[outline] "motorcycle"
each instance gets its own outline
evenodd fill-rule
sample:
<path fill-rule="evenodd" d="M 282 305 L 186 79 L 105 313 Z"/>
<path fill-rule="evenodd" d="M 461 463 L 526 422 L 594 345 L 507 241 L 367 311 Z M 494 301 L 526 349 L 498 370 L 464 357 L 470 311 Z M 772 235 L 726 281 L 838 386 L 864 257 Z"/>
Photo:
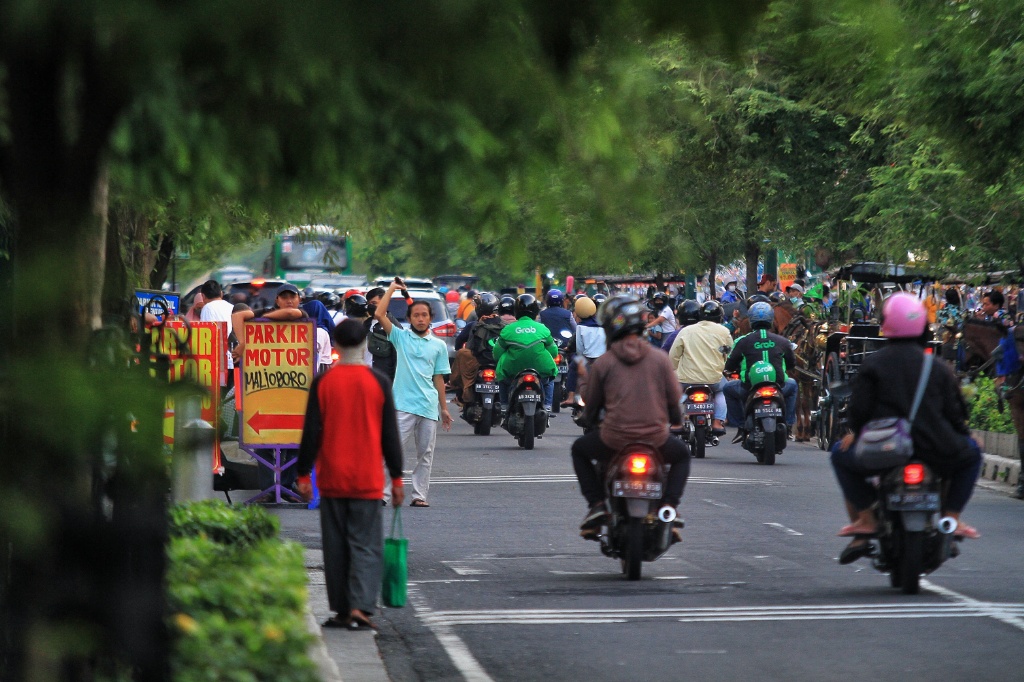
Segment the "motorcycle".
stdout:
<path fill-rule="evenodd" d="M 535 437 L 542 436 L 546 429 L 548 416 L 543 407 L 543 390 L 540 375 L 531 369 L 526 369 L 518 374 L 513 381 L 509 397 L 508 410 L 502 425 L 505 430 L 516 438 L 520 447 L 527 450 L 533 450 Z"/>
<path fill-rule="evenodd" d="M 658 507 L 667 481 L 661 453 L 650 445 L 634 444 L 622 449 L 606 466 L 604 476 L 609 503 L 609 520 L 597 536 L 603 555 L 620 559 L 623 572 L 628 580 L 640 580 L 643 561 L 651 562 L 662 556 L 673 543 L 673 527 L 682 528 L 684 523 L 676 518 L 676 510 L 669 506 Z"/>
<path fill-rule="evenodd" d="M 464 408 L 462 417 L 473 426 L 475 435 L 489 436 L 493 424 L 500 422 L 501 418 L 501 410 L 498 398 L 499 390 L 495 369 L 490 367 L 483 367 L 478 370 L 476 381 L 474 385 L 475 401 Z"/>
<path fill-rule="evenodd" d="M 567 393 L 566 388 L 566 384 L 569 368 L 569 349 L 570 343 L 573 339 L 573 334 L 568 330 L 561 330 L 560 334 L 555 340 L 558 350 L 558 354 L 555 359 L 558 371 L 558 375 L 555 379 L 552 408 L 552 412 L 556 413 L 560 411 L 560 404 Z"/>
<path fill-rule="evenodd" d="M 875 507 L 878 535 L 871 540 L 873 565 L 876 570 L 889 574 L 891 587 L 900 589 L 905 594 L 918 594 L 921 575 L 933 572 L 940 567 L 945 560 L 959 555 L 959 548 L 954 535 L 957 525 L 956 518 L 940 516 L 942 490 L 940 481 L 926 464 L 913 459 L 908 463 L 890 470 L 880 475 L 877 487 L 878 503 Z"/>
<path fill-rule="evenodd" d="M 688 442 L 693 458 L 705 458 L 706 448 L 709 445 L 713 447 L 719 445 L 719 437 L 712 435 L 712 422 L 714 414 L 713 390 L 712 386 L 705 384 L 690 384 L 685 391 L 683 398 L 683 415 L 688 418 L 683 422 L 684 430 L 683 438 Z"/>
<path fill-rule="evenodd" d="M 774 465 L 777 454 L 784 450 L 788 441 L 785 420 L 785 405 L 781 386 L 773 381 L 763 381 L 754 384 L 749 391 L 745 403 L 745 417 L 744 426 L 747 435 L 742 442 L 742 447 L 756 457 L 759 464 Z"/>

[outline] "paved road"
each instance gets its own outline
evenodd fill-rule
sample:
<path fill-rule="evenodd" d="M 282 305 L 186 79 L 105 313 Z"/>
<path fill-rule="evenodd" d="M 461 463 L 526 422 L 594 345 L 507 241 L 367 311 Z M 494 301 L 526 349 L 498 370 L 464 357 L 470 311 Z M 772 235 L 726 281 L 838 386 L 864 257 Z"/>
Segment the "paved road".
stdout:
<path fill-rule="evenodd" d="M 626 582 L 616 562 L 601 555 L 596 544 L 578 539 L 577 528 L 585 507 L 572 474 L 568 448 L 580 430 L 563 414 L 533 452 L 521 451 L 503 430 L 481 439 L 458 419 L 452 433 L 439 436 L 429 508 L 402 510 L 410 543 L 410 606 L 383 612 L 379 643 L 392 680 L 504 680 L 743 679 L 816 680 L 845 677 L 882 680 L 1022 679 L 1024 675 L 1024 553 L 1020 530 L 1021 502 L 979 488 L 966 516 L 985 536 L 965 546 L 963 554 L 928 578 L 920 596 L 902 596 L 864 561 L 842 568 L 835 561 L 844 541 L 833 536 L 844 521 L 839 495 L 824 452 L 792 443 L 773 468 L 761 466 L 741 448 L 723 444 L 695 462 L 680 511 L 687 524 L 684 540 L 655 563 L 645 564 L 642 582 Z M 319 547 L 318 520 L 312 512 L 282 510 L 285 533 L 313 548 Z"/>

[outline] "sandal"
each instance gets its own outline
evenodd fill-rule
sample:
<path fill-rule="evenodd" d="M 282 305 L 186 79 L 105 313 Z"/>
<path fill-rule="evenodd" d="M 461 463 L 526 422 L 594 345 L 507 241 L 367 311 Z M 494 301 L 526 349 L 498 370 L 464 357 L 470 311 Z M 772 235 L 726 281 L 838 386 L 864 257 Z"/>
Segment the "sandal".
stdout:
<path fill-rule="evenodd" d="M 322 628 L 350 628 L 350 618 L 342 618 L 339 614 L 328 619 L 322 623 Z"/>
<path fill-rule="evenodd" d="M 843 550 L 839 557 L 839 563 L 842 565 L 847 565 L 863 557 L 874 555 L 874 550 L 872 544 L 862 537 L 858 537 Z"/>
<path fill-rule="evenodd" d="M 842 528 L 837 535 L 840 537 L 873 537 L 877 535 L 877 527 L 872 528 L 868 528 L 854 524 L 850 524 Z"/>
<path fill-rule="evenodd" d="M 979 532 L 974 527 L 963 524 L 959 524 L 957 528 L 954 532 L 954 537 L 958 538 L 973 539 L 979 539 L 981 536 Z"/>
<path fill-rule="evenodd" d="M 430 505 L 424 500 L 418 498 L 413 500 L 410 504 L 411 507 L 429 507 Z"/>
<path fill-rule="evenodd" d="M 360 614 L 352 613 L 348 621 L 347 628 L 352 631 L 363 630 L 376 630 L 377 626 L 368 618 Z"/>

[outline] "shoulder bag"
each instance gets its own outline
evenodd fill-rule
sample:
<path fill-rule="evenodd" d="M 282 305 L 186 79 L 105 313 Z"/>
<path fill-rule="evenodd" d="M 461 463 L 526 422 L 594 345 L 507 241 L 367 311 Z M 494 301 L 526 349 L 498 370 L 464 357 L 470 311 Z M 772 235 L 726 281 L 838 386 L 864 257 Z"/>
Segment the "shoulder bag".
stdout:
<path fill-rule="evenodd" d="M 854 447 L 854 459 L 862 467 L 867 470 L 887 469 L 903 465 L 913 456 L 912 426 L 921 403 L 930 374 L 934 355 L 926 353 L 909 417 L 891 417 L 874 419 L 865 424 L 861 430 Z"/>

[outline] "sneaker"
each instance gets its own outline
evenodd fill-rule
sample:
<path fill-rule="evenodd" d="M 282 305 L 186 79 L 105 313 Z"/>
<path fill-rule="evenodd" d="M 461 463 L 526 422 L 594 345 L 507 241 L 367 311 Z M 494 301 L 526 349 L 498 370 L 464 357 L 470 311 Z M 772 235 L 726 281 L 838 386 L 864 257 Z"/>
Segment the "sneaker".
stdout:
<path fill-rule="evenodd" d="M 598 529 L 607 521 L 608 515 L 607 508 L 603 500 L 591 506 L 580 527 L 584 531 Z"/>
<path fill-rule="evenodd" d="M 746 435 L 745 429 L 738 429 L 736 433 L 731 442 L 733 444 L 737 444 L 741 443 L 744 439 Z"/>

